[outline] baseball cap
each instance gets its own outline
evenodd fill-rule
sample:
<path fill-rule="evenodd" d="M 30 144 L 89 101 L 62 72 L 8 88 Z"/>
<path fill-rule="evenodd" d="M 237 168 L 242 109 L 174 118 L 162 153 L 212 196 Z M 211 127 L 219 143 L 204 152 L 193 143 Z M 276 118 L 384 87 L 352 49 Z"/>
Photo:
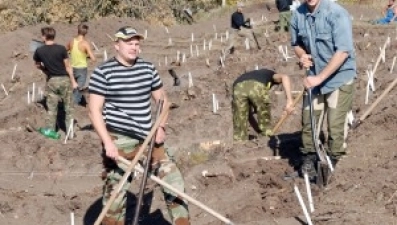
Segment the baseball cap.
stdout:
<path fill-rule="evenodd" d="M 144 39 L 144 36 L 140 34 L 133 28 L 129 26 L 124 26 L 126 27 L 121 27 L 120 30 L 119 28 L 115 34 L 115 40 L 117 41 L 119 39 L 129 39 L 133 37 L 138 37 L 140 39 Z"/>

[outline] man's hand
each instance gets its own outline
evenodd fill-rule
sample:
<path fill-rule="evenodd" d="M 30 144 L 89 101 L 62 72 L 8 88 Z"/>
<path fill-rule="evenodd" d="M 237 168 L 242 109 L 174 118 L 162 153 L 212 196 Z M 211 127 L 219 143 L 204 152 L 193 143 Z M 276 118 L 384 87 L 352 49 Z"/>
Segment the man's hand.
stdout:
<path fill-rule="evenodd" d="M 310 76 L 306 77 L 303 79 L 303 83 L 306 89 L 307 87 L 307 89 L 315 87 L 319 85 L 324 81 L 322 77 L 318 75 L 314 76 Z"/>
<path fill-rule="evenodd" d="M 164 143 L 165 141 L 165 128 L 163 127 L 159 127 L 157 130 L 155 142 L 158 144 Z"/>
<path fill-rule="evenodd" d="M 309 67 L 313 66 L 312 57 L 310 54 L 302 54 L 302 56 L 300 58 L 300 64 L 303 66 L 301 67 L 307 68 L 311 68 Z"/>
<path fill-rule="evenodd" d="M 295 109 L 293 105 L 293 102 L 291 101 L 287 101 L 287 103 L 285 107 L 284 108 L 284 113 L 290 114 L 293 113 L 293 112 Z"/>
<path fill-rule="evenodd" d="M 76 81 L 72 81 L 72 86 L 73 90 L 76 89 L 78 89 L 78 85 Z"/>
<path fill-rule="evenodd" d="M 117 159 L 119 156 L 118 151 L 118 149 L 112 140 L 111 142 L 107 143 L 104 144 L 105 149 L 106 153 L 106 156 L 114 160 L 118 160 Z"/>

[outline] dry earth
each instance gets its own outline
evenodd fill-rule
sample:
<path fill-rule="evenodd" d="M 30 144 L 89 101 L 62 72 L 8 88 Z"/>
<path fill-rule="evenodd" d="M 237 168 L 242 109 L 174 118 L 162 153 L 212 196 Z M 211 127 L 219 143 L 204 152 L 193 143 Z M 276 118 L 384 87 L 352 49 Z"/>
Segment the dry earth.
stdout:
<path fill-rule="evenodd" d="M 260 138 L 245 145 L 233 145 L 231 138 L 232 130 L 230 99 L 230 85 L 238 75 L 257 66 L 275 68 L 279 71 L 290 74 L 294 81 L 294 90 L 301 90 L 300 77 L 303 73 L 296 64 L 296 57 L 285 62 L 278 50 L 279 45 L 288 46 L 288 39 L 273 31 L 272 21 L 278 19 L 274 6 L 269 12 L 263 3 L 247 8 L 246 14 L 259 23 L 264 15 L 269 22 L 257 27 L 258 38 L 263 50 L 246 51 L 243 45 L 238 46 L 235 54 L 227 58 L 225 68 L 220 68 L 217 63 L 221 50 L 225 45 L 225 35 L 230 17 L 220 13 L 210 21 L 203 21 L 193 25 L 168 27 L 169 34 L 164 27 L 149 26 L 143 22 L 122 18 L 102 19 L 90 22 L 89 38 L 99 47 L 98 56 L 106 49 L 109 56 L 114 54 L 112 44 L 106 34 L 111 34 L 120 26 L 130 24 L 143 32 L 147 28 L 148 38 L 143 45 L 142 56 L 156 63 L 170 98 L 179 107 L 172 110 L 169 122 L 168 145 L 175 150 L 175 156 L 185 176 L 187 193 L 238 224 L 282 224 L 289 225 L 306 223 L 293 190 L 294 181 L 282 179 L 283 175 L 292 171 L 298 164 L 298 154 L 300 123 L 300 108 L 288 119 L 275 138 Z M 75 116 L 80 128 L 75 139 L 67 142 L 46 139 L 36 133 L 27 132 L 24 126 L 26 119 L 39 126 L 43 121 L 44 109 L 41 103 L 27 104 L 27 94 L 35 83 L 36 91 L 44 86 L 44 77 L 34 68 L 29 50 L 30 39 L 38 37 L 41 24 L 0 35 L 0 81 L 10 93 L 7 98 L 1 89 L 0 96 L 0 140 L 2 148 L 0 154 L 0 224 L 68 224 L 70 212 L 74 212 L 77 225 L 92 225 L 100 209 L 101 183 L 99 176 L 101 172 L 100 144 L 87 116 L 87 108 L 76 105 Z M 349 136 L 349 155 L 338 164 L 333 181 L 323 191 L 312 185 L 316 210 L 312 215 L 314 224 L 329 225 L 340 224 L 359 225 L 378 224 L 389 225 L 396 224 L 397 205 L 396 186 L 397 177 L 396 126 L 396 90 L 392 90 L 379 104 L 361 126 L 351 132 Z M 391 45 L 386 49 L 385 62 L 380 62 L 375 77 L 376 91 L 369 96 L 371 104 L 396 77 L 396 73 L 390 71 L 397 44 L 395 26 L 368 26 L 362 21 L 374 18 L 371 8 L 357 5 L 348 7 L 355 19 L 354 33 L 358 63 L 357 89 L 353 111 L 357 118 L 370 106 L 364 103 L 367 78 L 365 71 L 369 63 L 374 65 L 387 36 L 391 36 Z M 159 187 L 149 181 L 141 224 L 170 224 L 167 215 Z M 213 225 L 223 223 L 195 206 L 190 205 L 192 224 Z M 66 43 L 75 33 L 75 25 L 55 24 L 58 34 L 57 39 L 58 43 Z M 273 95 L 273 121 L 277 121 L 284 103 L 284 95 Z M 139 182 L 135 182 L 129 196 L 129 218 L 131 218 Z M 173 82 L 167 71 L 172 66 L 183 81 L 179 87 L 172 86 Z M 177 50 L 186 54 L 186 62 L 177 67 L 168 65 L 176 58 Z M 212 113 L 212 93 L 217 95 L 219 103 L 219 113 Z M 190 56 L 191 36 L 194 32 L 193 49 L 200 48 L 200 55 Z M 282 160 L 265 160 L 260 157 L 273 155 L 276 150 L 280 153 Z M 192 75 L 194 86 L 188 93 L 188 72 Z M 297 178 L 296 183 L 305 197 L 303 181 Z M 212 40 L 212 50 L 203 50 L 204 38 L 207 44 Z M 11 81 L 14 63 L 18 64 L 15 75 L 17 81 Z M 204 169 L 214 176 L 202 177 Z M 206 57 L 211 65 L 206 66 Z M 173 45 L 168 46 L 170 37 Z M 214 27 L 218 33 L 216 40 Z M 266 30 L 270 37 L 265 37 Z"/>

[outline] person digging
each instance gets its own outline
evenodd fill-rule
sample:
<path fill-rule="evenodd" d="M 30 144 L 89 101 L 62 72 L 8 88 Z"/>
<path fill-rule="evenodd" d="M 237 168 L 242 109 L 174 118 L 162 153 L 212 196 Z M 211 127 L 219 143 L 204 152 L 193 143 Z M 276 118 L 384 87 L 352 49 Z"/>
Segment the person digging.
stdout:
<path fill-rule="evenodd" d="M 259 69 L 242 74 L 233 82 L 233 98 L 232 102 L 233 122 L 233 138 L 236 143 L 248 140 L 248 126 L 247 124 L 251 107 L 253 107 L 257 114 L 257 121 L 260 134 L 264 136 L 268 136 L 272 135 L 270 126 L 271 114 L 270 89 L 275 85 L 282 84 L 286 97 L 287 102 L 283 113 L 290 113 L 294 110 L 291 89 L 291 83 L 288 75 L 277 73 L 275 71 L 267 69 Z"/>

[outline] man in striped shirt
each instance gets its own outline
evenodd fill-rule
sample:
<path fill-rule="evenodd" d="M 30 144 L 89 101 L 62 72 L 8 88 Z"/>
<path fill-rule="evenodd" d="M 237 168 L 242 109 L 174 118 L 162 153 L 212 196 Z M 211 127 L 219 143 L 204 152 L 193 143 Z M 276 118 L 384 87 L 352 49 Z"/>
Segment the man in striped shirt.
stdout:
<path fill-rule="evenodd" d="M 151 116 L 151 97 L 157 102 L 163 97 L 165 108 L 168 104 L 162 82 L 153 64 L 144 60 L 138 56 L 140 49 L 140 41 L 144 38 L 131 27 L 122 27 L 115 33 L 115 48 L 117 52 L 116 56 L 108 60 L 94 70 L 89 85 L 89 115 L 93 125 L 102 142 L 103 148 L 103 159 L 105 170 L 103 176 L 104 181 L 105 179 L 103 198 L 104 205 L 122 176 L 124 172 L 116 159 L 121 156 L 131 160 L 135 155 L 140 145 L 149 133 L 152 125 Z M 171 159 L 171 155 L 164 147 L 166 118 L 161 122 L 156 134 L 156 145 L 153 151 L 152 161 L 153 167 L 161 179 L 172 185 L 180 191 L 184 191 L 184 181 L 178 168 Z M 174 225 L 190 225 L 187 203 L 167 189 L 163 189 L 164 194 L 170 216 Z M 102 222 L 103 225 L 124 225 L 126 206 L 126 192 L 131 184 L 128 180 Z"/>

